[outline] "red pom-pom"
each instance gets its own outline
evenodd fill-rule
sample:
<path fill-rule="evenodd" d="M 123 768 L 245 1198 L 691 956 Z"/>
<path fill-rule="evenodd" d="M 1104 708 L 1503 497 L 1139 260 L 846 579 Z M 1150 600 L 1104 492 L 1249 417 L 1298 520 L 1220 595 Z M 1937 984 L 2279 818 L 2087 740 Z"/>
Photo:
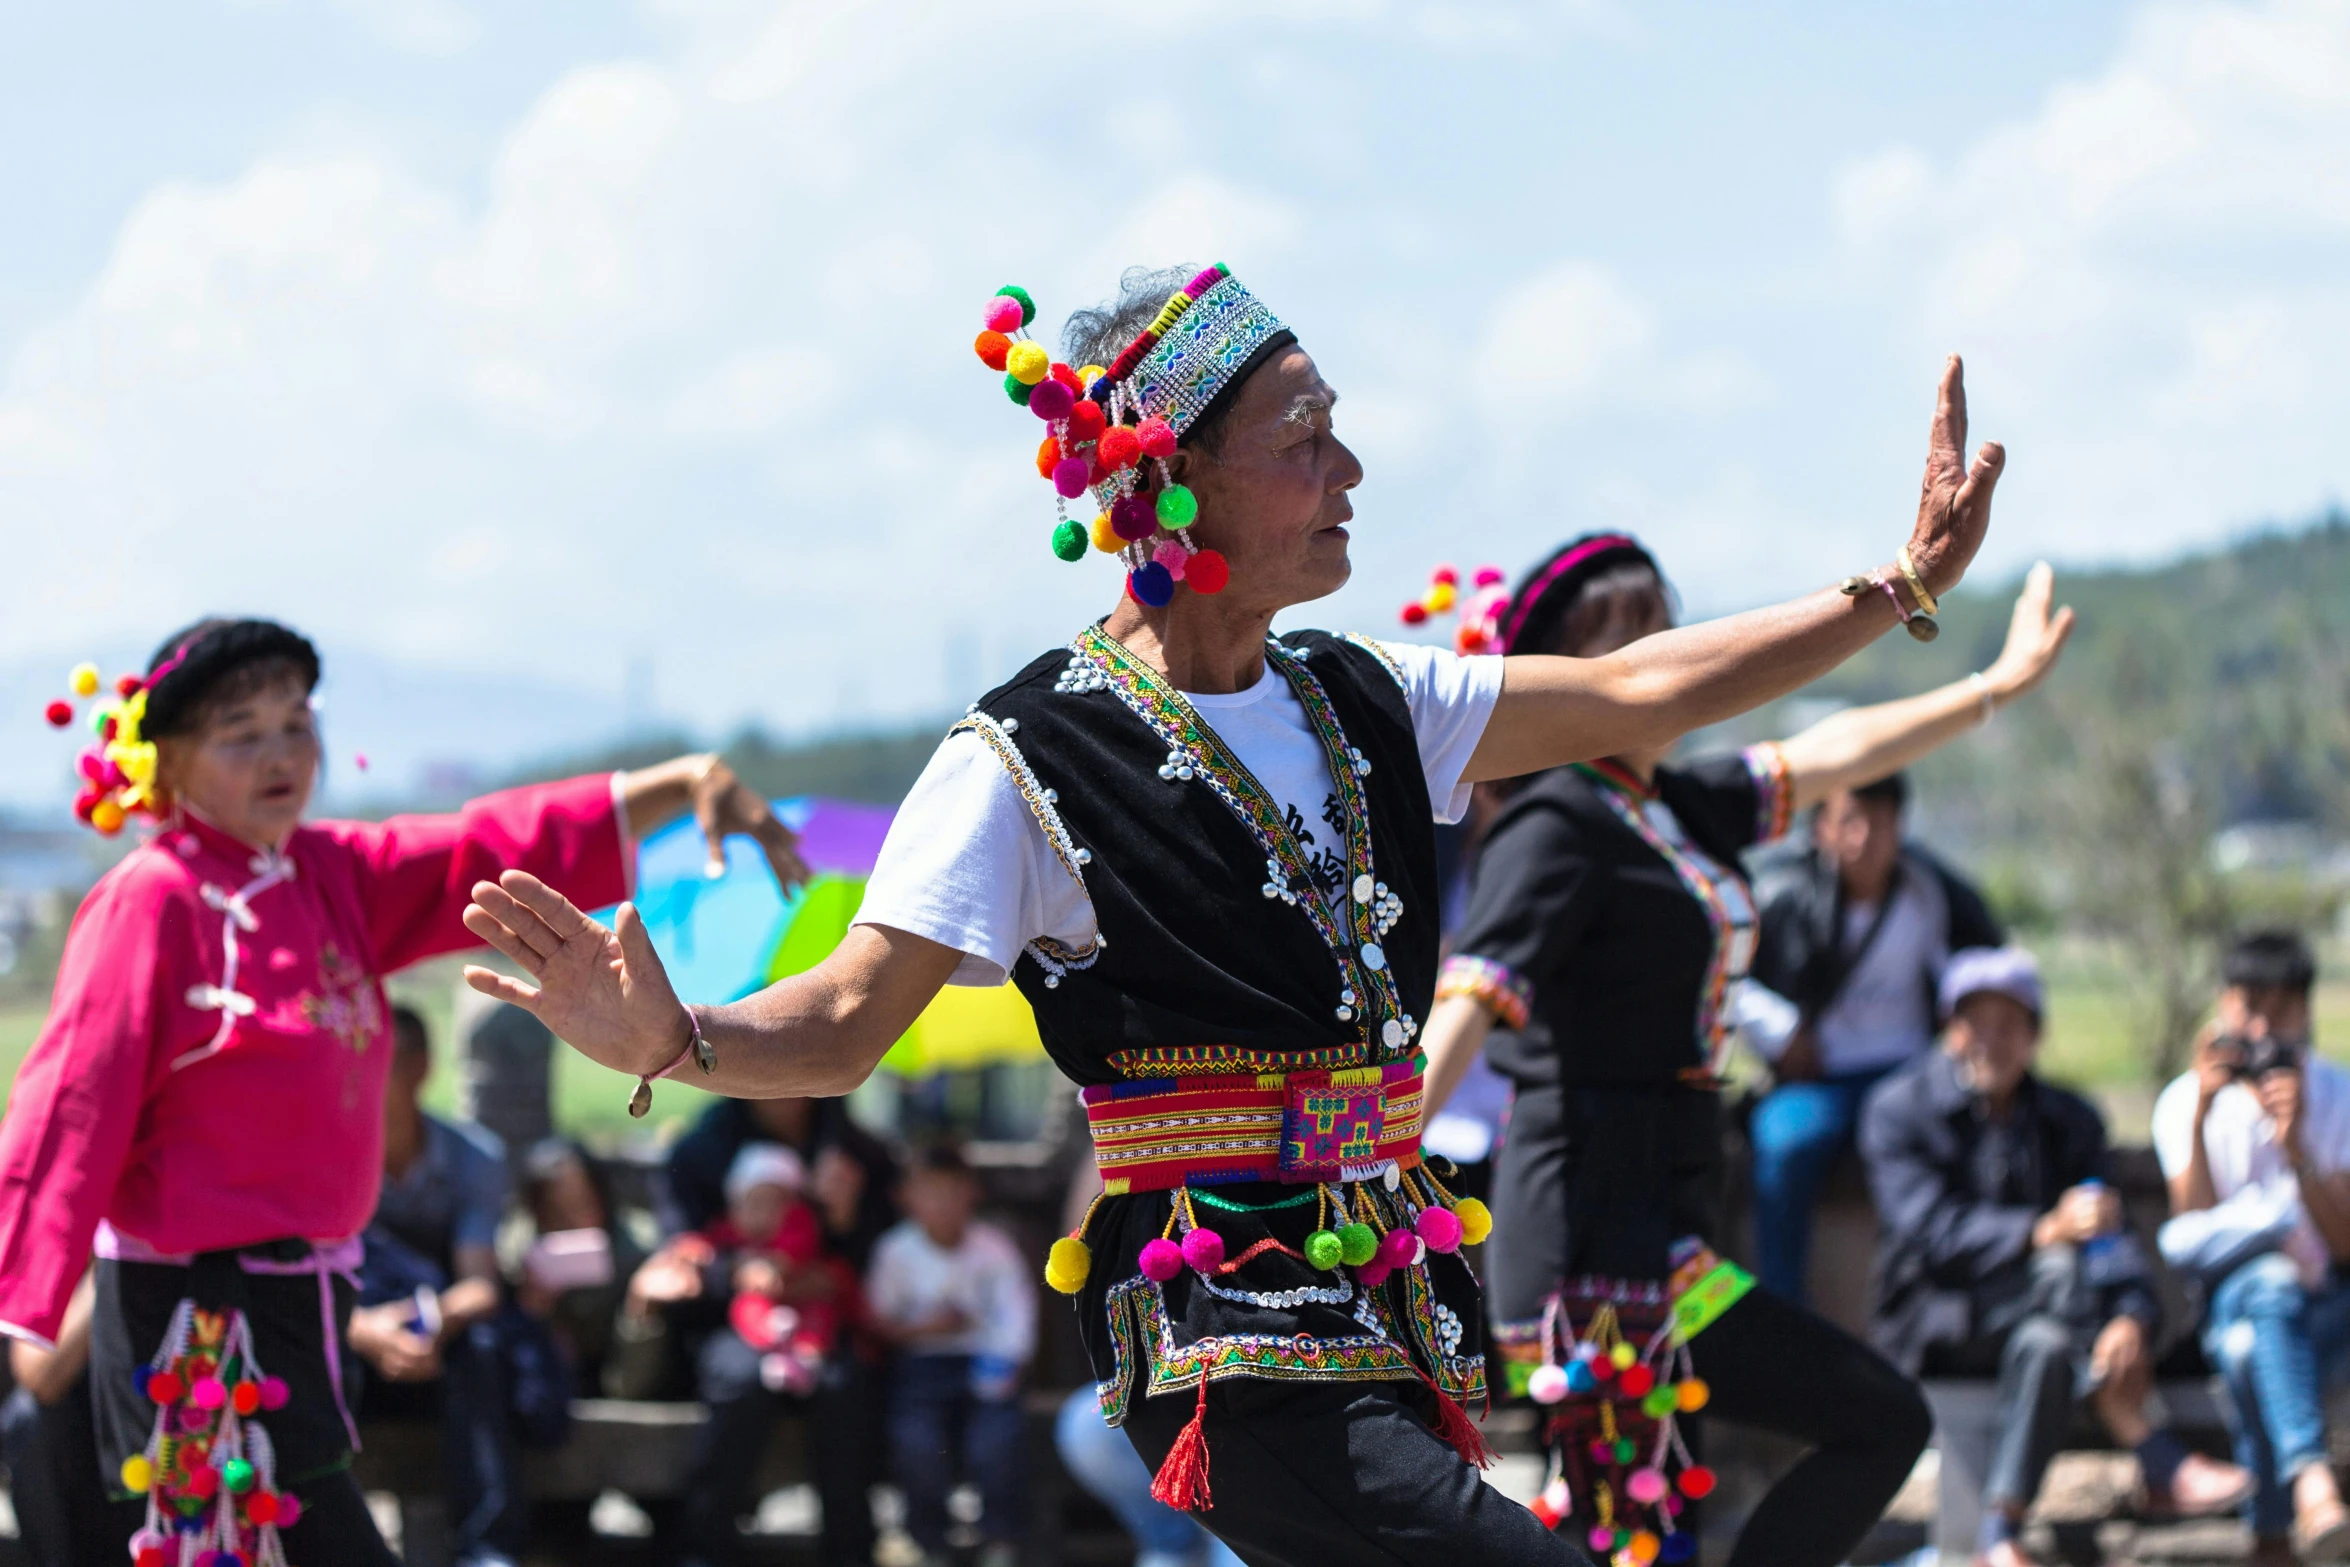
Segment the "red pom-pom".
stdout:
<path fill-rule="evenodd" d="M 68 727 L 74 719 L 74 709 L 70 703 L 61 699 L 49 701 L 44 711 L 45 720 L 53 727 L 60 728 Z"/>
<path fill-rule="evenodd" d="M 979 358 L 989 369 L 999 372 L 1005 371 L 1009 351 L 1012 345 L 1011 338 L 993 329 L 980 332 L 974 342 L 974 348 Z"/>
<path fill-rule="evenodd" d="M 1037 454 L 1036 465 L 1039 476 L 1049 480 L 1052 476 L 1053 470 L 1063 458 L 1058 436 L 1048 436 L 1041 443 Z"/>
<path fill-rule="evenodd" d="M 1073 392 L 1083 392 L 1083 382 L 1074 369 L 1065 364 L 1056 362 L 1050 365 L 1048 374 L 1049 378 L 1066 386 Z"/>
<path fill-rule="evenodd" d="M 166 1405 L 176 1403 L 184 1391 L 182 1380 L 173 1372 L 167 1370 L 152 1373 L 146 1381 L 146 1394 L 152 1402 Z"/>
<path fill-rule="evenodd" d="M 1654 1386 L 1654 1372 L 1646 1365 L 1636 1363 L 1620 1372 L 1619 1386 L 1624 1396 L 1634 1398 L 1644 1397 Z"/>
<path fill-rule="evenodd" d="M 145 687 L 142 677 L 132 674 L 126 674 L 119 677 L 115 685 L 117 695 L 126 700 Z"/>
<path fill-rule="evenodd" d="M 1429 612 L 1424 604 L 1415 600 L 1405 605 L 1399 614 L 1403 624 L 1415 626 L 1422 624 L 1429 618 Z"/>
<path fill-rule="evenodd" d="M 1693 1465 L 1684 1469 L 1679 1475 L 1677 1484 L 1683 1494 L 1693 1500 L 1701 1499 L 1712 1492 L 1716 1485 L 1716 1476 L 1711 1469 L 1701 1465 Z"/>
<path fill-rule="evenodd" d="M 250 1416 L 258 1410 L 260 1402 L 260 1387 L 250 1380 L 239 1380 L 231 1390 L 231 1405 L 240 1416 Z"/>
<path fill-rule="evenodd" d="M 144 1546 L 134 1556 L 134 1567 L 166 1567 L 166 1557 L 164 1549 L 158 1546 Z"/>
<path fill-rule="evenodd" d="M 108 716 L 103 719 L 99 733 L 102 740 L 110 742 L 115 739 L 117 732 L 117 720 L 112 716 Z"/>
<path fill-rule="evenodd" d="M 249 1521 L 256 1526 L 266 1526 L 276 1522 L 279 1515 L 278 1497 L 273 1493 L 264 1491 L 256 1491 L 246 1501 L 246 1514 Z"/>
<path fill-rule="evenodd" d="M 1140 440 L 1134 431 L 1125 426 L 1105 428 L 1098 440 L 1097 454 L 1104 467 L 1113 470 L 1120 470 L 1133 465 L 1141 454 Z"/>
<path fill-rule="evenodd" d="M 1460 577 L 1457 569 L 1448 565 L 1437 567 L 1430 578 L 1433 583 L 1457 585 Z"/>
<path fill-rule="evenodd" d="M 204 1462 L 200 1461 L 189 1470 L 183 1490 L 201 1500 L 208 1500 L 217 1493 L 220 1483 L 220 1472 Z"/>
<path fill-rule="evenodd" d="M 1162 417 L 1155 415 L 1142 420 L 1136 429 L 1144 454 L 1150 457 L 1164 459 L 1174 455 L 1177 443 L 1175 434 L 1170 423 Z"/>
<path fill-rule="evenodd" d="M 86 788 L 77 795 L 74 804 L 74 812 L 77 818 L 86 823 L 90 823 L 96 807 L 103 797 L 101 793 L 94 788 Z"/>
<path fill-rule="evenodd" d="M 1070 439 L 1081 442 L 1096 439 L 1104 430 L 1106 417 L 1100 404 L 1089 398 L 1080 398 L 1068 414 Z"/>
<path fill-rule="evenodd" d="M 1229 582 L 1229 567 L 1224 555 L 1213 549 L 1203 549 L 1194 554 L 1187 565 L 1184 580 L 1189 587 L 1198 592 L 1211 595 L 1221 592 Z"/>

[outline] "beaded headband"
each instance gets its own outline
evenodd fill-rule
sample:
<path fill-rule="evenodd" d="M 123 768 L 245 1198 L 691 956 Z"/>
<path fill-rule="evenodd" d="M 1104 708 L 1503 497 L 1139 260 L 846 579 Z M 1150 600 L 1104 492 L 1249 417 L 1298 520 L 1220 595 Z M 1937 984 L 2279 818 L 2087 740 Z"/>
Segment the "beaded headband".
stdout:
<path fill-rule="evenodd" d="M 141 736 L 150 689 L 182 664 L 192 643 L 182 645 L 145 677 L 126 673 L 115 682 L 112 696 L 94 702 L 87 717 L 96 739 L 76 760 L 83 783 L 74 804 L 76 817 L 103 835 L 114 836 L 133 812 L 154 813 L 155 745 Z M 103 687 L 97 665 L 84 662 L 69 674 L 69 687 L 76 699 L 99 698 Z M 63 730 L 74 722 L 76 710 L 72 700 L 60 699 L 49 702 L 44 714 L 50 725 Z"/>
<path fill-rule="evenodd" d="M 1222 553 L 1194 545 L 1187 534 L 1199 511 L 1191 489 L 1173 481 L 1164 464 L 1188 433 L 1267 356 L 1295 337 L 1220 264 L 1194 276 L 1108 367 L 1062 365 L 1025 332 L 1037 309 L 1026 290 L 1009 285 L 990 299 L 974 350 L 988 368 L 1003 371 L 1006 394 L 1046 422 L 1049 432 L 1037 451 L 1036 469 L 1056 490 L 1056 522 L 1051 542 L 1055 556 L 1074 563 L 1092 548 L 1121 557 L 1132 597 L 1151 608 L 1168 604 L 1179 581 L 1202 593 L 1220 593 L 1230 579 Z M 1089 527 L 1068 516 L 1068 503 L 1090 490 L 1099 509 Z M 1155 501 L 1138 493 L 1144 463 L 1158 463 L 1159 489 Z"/>

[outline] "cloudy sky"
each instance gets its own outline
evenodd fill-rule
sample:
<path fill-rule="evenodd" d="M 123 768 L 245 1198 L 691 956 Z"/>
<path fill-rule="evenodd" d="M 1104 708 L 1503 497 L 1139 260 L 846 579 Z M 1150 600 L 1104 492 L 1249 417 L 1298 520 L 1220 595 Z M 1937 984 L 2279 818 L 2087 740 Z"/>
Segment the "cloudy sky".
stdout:
<path fill-rule="evenodd" d="M 1700 611 L 1790 592 L 1885 558 L 1906 529 L 1938 358 L 1967 353 L 1979 432 L 2011 446 L 1989 564 L 2152 557 L 2331 503 L 2350 464 L 2350 2 L 1615 5 L 1494 0 L 1194 0 L 1182 7 L 744 0 L 209 0 L 0 4 L 0 666 L 44 670 L 100 648 L 120 657 L 211 608 L 276 613 L 316 632 L 335 660 L 427 675 L 483 711 L 565 690 L 616 711 L 632 667 L 641 704 L 714 731 L 751 718 L 790 732 L 948 711 L 1112 600 L 1111 570 L 1049 556 L 1050 495 L 1027 465 L 1035 434 L 967 350 L 985 295 L 1022 281 L 1054 324 L 1136 262 L 1226 261 L 1296 327 L 1345 398 L 1338 426 L 1366 460 L 1353 586 L 1311 618 L 1378 628 L 1438 560 L 1515 566 L 1566 533 L 1608 524 L 1648 535 Z"/>

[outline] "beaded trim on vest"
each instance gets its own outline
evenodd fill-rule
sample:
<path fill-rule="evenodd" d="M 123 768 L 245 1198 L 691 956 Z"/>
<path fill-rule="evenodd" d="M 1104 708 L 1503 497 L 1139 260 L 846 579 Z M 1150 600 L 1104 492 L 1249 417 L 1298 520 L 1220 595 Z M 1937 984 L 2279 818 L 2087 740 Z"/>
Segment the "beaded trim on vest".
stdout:
<path fill-rule="evenodd" d="M 1005 766 L 1043 831 L 1058 860 L 1082 892 L 1085 888 L 1083 867 L 1091 861 L 1091 851 L 1076 845 L 1058 813 L 1058 791 L 1042 786 L 1011 737 L 1017 728 L 1017 719 L 998 720 L 975 710 L 950 728 L 949 735 L 965 732 L 977 734 Z M 1083 947 L 1072 947 L 1048 936 L 1036 937 L 1025 948 L 1045 972 L 1047 988 L 1056 988 L 1065 972 L 1091 967 L 1107 943 L 1099 933 Z"/>

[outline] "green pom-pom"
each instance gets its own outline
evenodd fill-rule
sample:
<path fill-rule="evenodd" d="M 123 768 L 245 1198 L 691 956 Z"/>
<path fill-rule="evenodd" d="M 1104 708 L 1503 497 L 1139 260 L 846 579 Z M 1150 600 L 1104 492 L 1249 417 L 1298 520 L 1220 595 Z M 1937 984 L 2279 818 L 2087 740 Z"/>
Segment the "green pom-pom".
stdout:
<path fill-rule="evenodd" d="M 1058 523 L 1052 534 L 1052 548 L 1055 555 L 1063 561 L 1073 562 L 1083 559 L 1089 550 L 1091 542 L 1088 530 L 1073 520 L 1064 519 Z"/>
<path fill-rule="evenodd" d="M 1031 385 L 1021 382 L 1016 375 L 1007 372 L 1004 383 L 1007 394 L 1013 402 L 1024 407 L 1029 403 L 1033 389 Z"/>
<path fill-rule="evenodd" d="M 1189 526 L 1196 520 L 1198 509 L 1196 498 L 1189 488 L 1180 484 L 1174 484 L 1161 492 L 1156 501 L 1156 516 L 1160 525 L 1169 529 L 1181 529 Z"/>
<path fill-rule="evenodd" d="M 1026 327 L 1035 318 L 1036 308 L 1032 296 L 1023 288 L 1016 285 L 1007 285 L 997 291 L 998 296 L 1012 298 L 1018 301 L 1022 310 L 1022 327 Z"/>
<path fill-rule="evenodd" d="M 251 1462 L 242 1458 L 231 1458 L 222 1465 L 222 1483 L 230 1492 L 241 1494 L 250 1490 L 255 1483 L 255 1470 Z"/>
<path fill-rule="evenodd" d="M 1677 1400 L 1672 1388 L 1665 1386 L 1653 1387 L 1642 1399 L 1641 1406 L 1644 1413 L 1651 1418 L 1660 1419 L 1674 1412 L 1677 1406 Z"/>
<path fill-rule="evenodd" d="M 1630 1463 L 1635 1459 L 1637 1452 L 1635 1445 L 1629 1437 L 1619 1437 L 1615 1444 L 1616 1459 L 1620 1463 Z"/>
<path fill-rule="evenodd" d="M 1338 1234 L 1320 1228 L 1307 1236 L 1302 1249 L 1306 1260 L 1316 1269 L 1326 1271 L 1335 1269 L 1340 1263 L 1346 1251 Z"/>
<path fill-rule="evenodd" d="M 1344 1225 L 1336 1232 L 1342 1248 L 1342 1260 L 1346 1265 L 1359 1267 L 1369 1262 L 1377 1252 L 1379 1241 L 1376 1231 L 1368 1224 L 1356 1222 Z"/>

